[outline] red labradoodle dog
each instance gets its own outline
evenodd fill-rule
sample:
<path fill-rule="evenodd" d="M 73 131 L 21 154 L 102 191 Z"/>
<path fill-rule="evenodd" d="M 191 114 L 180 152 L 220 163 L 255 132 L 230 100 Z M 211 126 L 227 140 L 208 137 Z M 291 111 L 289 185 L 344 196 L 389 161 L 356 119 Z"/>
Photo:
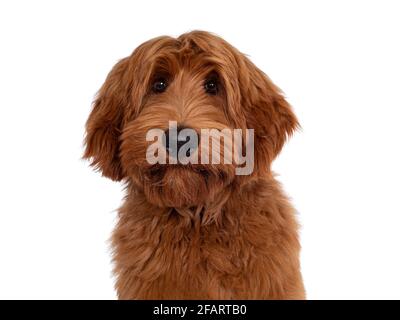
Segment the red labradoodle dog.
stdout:
<path fill-rule="evenodd" d="M 116 64 L 98 93 L 87 123 L 86 148 L 84 156 L 108 178 L 125 182 L 127 193 L 125 202 L 119 210 L 119 220 L 113 236 L 113 243 L 117 292 L 120 299 L 303 299 L 305 294 L 300 270 L 298 228 L 293 208 L 270 170 L 271 163 L 280 151 L 285 141 L 298 126 L 297 119 L 279 89 L 245 56 L 221 38 L 206 32 L 194 31 L 175 38 L 162 36 L 143 43 L 133 53 Z M 175 121 L 179 127 L 191 128 L 199 132 L 203 129 L 254 129 L 254 169 L 250 175 L 236 175 L 235 164 L 150 164 L 146 157 L 149 144 L 145 135 L 153 128 L 168 129 L 169 121 Z"/>

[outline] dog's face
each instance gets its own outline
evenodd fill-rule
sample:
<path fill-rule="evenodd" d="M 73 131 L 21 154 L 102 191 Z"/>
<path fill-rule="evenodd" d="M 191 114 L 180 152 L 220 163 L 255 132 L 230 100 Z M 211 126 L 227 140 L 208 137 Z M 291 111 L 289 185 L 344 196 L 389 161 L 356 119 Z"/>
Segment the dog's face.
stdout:
<path fill-rule="evenodd" d="M 148 201 L 162 207 L 189 207 L 202 205 L 216 197 L 230 184 L 243 182 L 247 178 L 235 176 L 235 164 L 150 164 L 145 156 L 150 143 L 146 137 L 147 133 L 154 128 L 168 131 L 170 121 L 176 122 L 179 128 L 190 128 L 200 134 L 202 129 L 254 129 L 254 142 L 255 146 L 254 171 L 250 177 L 268 174 L 271 162 L 279 152 L 286 138 L 297 127 L 297 120 L 277 87 L 241 53 L 222 39 L 206 32 L 195 31 L 176 38 L 161 37 L 148 41 L 137 48 L 132 55 L 122 60 L 113 68 L 99 92 L 87 124 L 86 148 L 85 157 L 92 158 L 92 164 L 101 169 L 104 175 L 114 180 L 127 179 L 144 192 Z M 221 147 L 221 158 L 226 150 Z M 201 149 L 197 155 L 201 158 Z"/>

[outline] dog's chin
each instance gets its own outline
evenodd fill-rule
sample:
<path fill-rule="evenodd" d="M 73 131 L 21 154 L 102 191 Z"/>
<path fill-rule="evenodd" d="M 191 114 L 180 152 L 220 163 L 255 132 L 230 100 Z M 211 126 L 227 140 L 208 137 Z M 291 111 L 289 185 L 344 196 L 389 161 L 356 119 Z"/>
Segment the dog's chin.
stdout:
<path fill-rule="evenodd" d="M 229 166 L 222 167 L 181 165 L 155 165 L 145 170 L 143 185 L 143 189 L 146 197 L 149 202 L 160 207 L 187 208 L 201 206 L 206 204 L 211 201 L 228 185 L 234 180 L 234 170 Z"/>

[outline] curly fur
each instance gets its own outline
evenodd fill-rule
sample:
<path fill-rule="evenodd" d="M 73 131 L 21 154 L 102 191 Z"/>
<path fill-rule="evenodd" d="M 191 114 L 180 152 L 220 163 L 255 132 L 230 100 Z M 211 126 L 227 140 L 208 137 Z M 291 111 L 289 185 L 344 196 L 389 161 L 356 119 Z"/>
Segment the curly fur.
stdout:
<path fill-rule="evenodd" d="M 294 211 L 270 170 L 271 163 L 280 151 L 285 141 L 298 127 L 297 119 L 279 89 L 245 56 L 221 38 L 203 31 L 194 31 L 175 38 L 165 36 L 156 38 L 142 44 L 130 56 L 119 61 L 111 71 L 96 98 L 87 125 L 85 158 L 91 159 L 91 164 L 109 178 L 126 183 L 126 199 L 119 211 L 119 220 L 112 238 L 113 242 L 117 293 L 120 299 L 301 299 L 305 297 L 299 262 L 300 248 Z M 146 162 L 145 156 L 148 143 L 145 138 L 146 131 L 153 128 L 167 129 L 169 119 L 197 130 L 201 128 L 253 128 L 255 133 L 255 157 L 254 172 L 247 176 L 236 176 L 233 165 L 151 165 Z M 209 74 L 216 74 L 222 87 L 217 96 L 205 95 L 202 84 Z M 160 74 L 168 77 L 169 86 L 165 93 L 154 95 L 150 90 L 152 81 Z"/>

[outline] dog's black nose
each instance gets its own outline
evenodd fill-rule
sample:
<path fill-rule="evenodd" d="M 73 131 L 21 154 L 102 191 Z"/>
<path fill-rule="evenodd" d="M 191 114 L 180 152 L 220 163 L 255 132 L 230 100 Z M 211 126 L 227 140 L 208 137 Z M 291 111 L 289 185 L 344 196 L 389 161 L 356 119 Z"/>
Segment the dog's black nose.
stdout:
<path fill-rule="evenodd" d="M 187 127 L 179 126 L 175 129 L 167 129 L 165 132 L 165 137 L 164 144 L 165 148 L 169 151 L 169 153 L 174 155 L 178 155 L 180 148 L 184 147 L 186 151 L 186 156 L 189 157 L 192 151 L 196 149 L 198 145 L 199 140 L 197 132 L 193 129 Z"/>

